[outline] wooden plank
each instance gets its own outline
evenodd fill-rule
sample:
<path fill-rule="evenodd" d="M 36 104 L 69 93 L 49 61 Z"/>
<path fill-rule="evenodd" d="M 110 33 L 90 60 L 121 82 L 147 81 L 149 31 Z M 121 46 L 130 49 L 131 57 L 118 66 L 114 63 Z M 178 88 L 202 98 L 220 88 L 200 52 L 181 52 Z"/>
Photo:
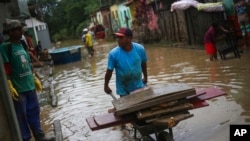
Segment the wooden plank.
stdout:
<path fill-rule="evenodd" d="M 159 117 L 159 116 L 173 113 L 182 111 L 192 109 L 193 107 L 193 105 L 189 103 L 182 103 L 184 104 L 180 104 L 176 106 L 164 109 L 156 110 L 153 111 L 148 109 L 146 110 L 140 111 L 136 113 L 137 117 L 139 120 L 149 118 L 155 117 Z"/>
<path fill-rule="evenodd" d="M 187 97 L 187 99 L 189 99 L 202 95 L 203 95 L 207 93 L 203 90 L 201 91 L 197 91 L 196 89 L 196 93 L 193 95 Z"/>
<path fill-rule="evenodd" d="M 211 88 L 206 88 L 205 90 L 206 94 L 205 95 L 201 95 L 197 97 L 201 100 L 206 100 L 220 96 L 225 95 L 226 95 L 226 93 L 220 89 L 213 87 L 209 87 Z"/>
<path fill-rule="evenodd" d="M 156 120 L 152 123 L 155 125 L 165 125 L 170 128 L 174 127 L 175 126 L 181 121 L 194 116 L 192 115 L 194 114 L 180 114 L 169 118 L 165 118 L 157 120 Z"/>
<path fill-rule="evenodd" d="M 112 103 L 117 110 L 118 110 L 124 107 L 130 107 L 128 106 L 133 105 L 137 103 L 141 102 L 145 100 L 150 99 L 154 97 L 154 95 L 153 91 L 151 87 L 145 87 L 147 88 L 142 90 L 142 91 L 132 94 L 122 97 L 116 100 L 112 101 Z"/>
<path fill-rule="evenodd" d="M 131 122 L 138 121 L 138 120 L 135 114 L 128 114 L 132 117 L 120 116 L 114 115 L 114 113 L 107 113 L 109 114 L 105 114 L 87 118 L 86 120 L 91 130 L 93 131 L 110 127 L 123 124 L 126 122 Z M 206 106 L 208 106 L 208 102 L 207 104 L 205 100 L 208 99 L 223 95 L 227 94 L 221 90 L 217 88 L 211 87 L 212 88 L 208 88 L 204 89 L 205 95 L 205 96 L 197 94 L 197 97 L 191 97 L 190 99 L 186 99 L 193 104 L 194 108 L 198 108 Z M 147 122 L 152 122 L 159 119 L 160 118 L 153 118 L 151 119 L 145 121 Z M 168 117 L 175 116 L 176 114 L 173 115 L 171 114 L 165 116 Z M 108 122 L 104 120 L 108 119 Z M 199 90 L 199 92 L 200 92 L 202 93 L 203 92 Z M 102 119 L 105 121 L 100 121 Z M 97 121 L 98 123 L 98 124 L 96 123 Z M 188 112 L 187 110 L 186 112 Z M 179 114 L 181 114 L 180 112 Z"/>
<path fill-rule="evenodd" d="M 86 118 L 86 121 L 89 127 L 92 131 L 102 129 L 103 127 L 97 125 L 95 122 L 93 117 L 90 117 Z"/>
<path fill-rule="evenodd" d="M 168 99 L 168 103 L 170 101 L 180 100 L 181 99 L 186 99 L 186 97 L 193 95 L 195 95 L 195 91 L 193 90 L 185 90 L 187 91 L 183 91 L 175 93 L 168 95 L 159 96 L 159 97 L 148 100 L 132 105 L 126 108 L 128 108 L 133 107 L 137 105 L 139 105 L 153 101 L 157 101 L 163 99 Z M 160 104 L 162 104 L 161 102 Z"/>
<path fill-rule="evenodd" d="M 99 115 L 92 117 L 90 117 L 86 118 L 86 121 L 90 129 L 93 131 L 102 129 L 107 128 L 114 126 L 121 125 L 125 123 L 134 122 L 139 121 L 136 116 L 135 114 L 131 114 L 131 115 L 127 117 L 121 116 L 121 117 L 116 115 L 113 113 L 106 113 L 108 114 Z M 194 101 L 196 102 L 192 103 L 194 106 L 194 108 L 198 108 L 203 107 L 209 105 L 204 101 Z M 173 114 L 166 115 L 164 116 L 165 118 L 169 117 L 174 116 L 177 114 L 175 113 Z M 146 120 L 146 122 L 151 122 L 160 118 L 153 118 L 149 120 Z M 188 111 L 187 111 L 183 113 L 188 113 Z M 96 123 L 97 121 L 98 123 L 98 124 Z M 195 104 L 196 103 L 198 104 Z"/>
<path fill-rule="evenodd" d="M 140 110 L 145 109 L 149 107 L 155 106 L 166 102 L 173 101 L 175 99 L 180 99 L 184 97 L 189 96 L 194 94 L 194 91 L 191 91 L 187 93 L 188 92 L 186 92 L 182 94 L 180 91 L 178 94 L 173 94 L 166 97 L 162 97 L 162 98 L 155 99 L 145 102 L 137 104 L 131 107 L 131 106 L 127 108 L 126 107 L 122 108 L 124 109 L 116 110 L 116 115 L 120 116 L 134 112 Z"/>
<path fill-rule="evenodd" d="M 187 99 L 183 99 L 179 100 L 176 100 L 164 103 L 161 104 L 153 107 L 150 107 L 150 110 L 159 110 L 163 108 L 169 108 L 177 105 L 185 102 L 186 100 Z"/>
<path fill-rule="evenodd" d="M 191 86 L 186 84 L 179 83 L 181 84 L 171 84 L 163 85 L 159 85 L 152 87 L 154 93 L 159 95 L 157 97 L 153 97 L 153 98 L 157 98 L 168 95 L 175 94 L 179 92 L 190 91 L 190 90 L 194 90 L 196 89 Z M 150 98 L 149 100 L 151 100 Z"/>
<path fill-rule="evenodd" d="M 55 139 L 55 141 L 63 141 L 63 134 L 62 133 L 60 120 L 55 120 L 53 123 L 54 127 Z"/>
<path fill-rule="evenodd" d="M 166 103 L 158 105 L 160 106 L 148 108 L 152 111 L 150 112 L 153 112 L 157 110 L 161 110 L 163 108 L 165 109 L 170 108 L 170 109 L 174 107 L 175 106 L 183 104 L 188 102 L 188 103 L 192 104 L 193 108 L 193 109 L 200 108 L 207 106 L 209 106 L 209 105 L 205 100 L 195 101 L 191 101 L 184 99 L 186 100 L 173 101 Z"/>
<path fill-rule="evenodd" d="M 145 120 L 146 123 L 152 123 L 157 120 L 167 118 L 174 117 L 178 115 L 185 114 L 190 114 L 190 112 L 186 110 L 187 111 L 184 111 L 173 113 L 159 117 L 156 117 L 148 119 Z"/>
<path fill-rule="evenodd" d="M 92 131 L 101 129 L 110 127 L 118 125 L 120 125 L 131 122 L 132 121 L 137 121 L 136 115 L 135 114 L 131 114 L 124 116 L 117 116 L 113 113 L 106 113 L 102 115 L 99 115 L 87 118 L 86 120 L 89 126 Z"/>
<path fill-rule="evenodd" d="M 106 113 L 108 114 L 104 114 L 103 116 L 94 116 L 94 119 L 97 125 L 105 125 L 109 124 L 114 121 L 121 123 L 125 123 L 129 121 L 131 121 L 132 118 L 133 120 L 137 118 L 134 118 L 137 116 L 133 115 L 128 115 L 122 116 L 118 116 L 112 113 Z"/>
<path fill-rule="evenodd" d="M 188 96 L 195 95 L 195 89 L 188 89 L 190 90 L 179 91 L 169 94 L 165 94 L 155 97 L 151 99 L 149 99 L 139 103 L 136 104 L 138 104 L 146 102 L 153 100 L 164 98 L 169 97 L 172 95 L 179 95 L 178 98 L 172 97 L 171 101 L 183 98 L 186 98 L 187 96 L 185 93 L 189 93 L 192 92 L 192 94 L 188 95 Z M 160 93 L 155 90 L 154 91 L 154 92 L 155 93 Z M 133 104 L 132 106 L 134 106 Z"/>
<path fill-rule="evenodd" d="M 207 88 L 203 90 L 205 93 L 205 94 L 197 96 L 198 97 L 192 97 L 188 100 L 191 101 L 197 101 L 206 100 L 220 96 L 225 95 L 226 95 L 226 93 L 220 89 L 213 87 L 209 87 L 211 88 Z"/>
<path fill-rule="evenodd" d="M 173 94 L 187 90 L 194 90 L 194 88 L 186 84 L 169 84 L 167 85 L 161 85 L 161 87 L 157 86 L 151 87 L 137 93 L 125 96 L 113 101 L 112 103 L 117 110 L 123 109 L 139 103 L 141 103 L 145 101 L 150 100 L 164 96 Z M 195 95 L 195 92 L 194 93 Z"/>
<path fill-rule="evenodd" d="M 195 101 L 191 102 L 193 105 L 194 110 L 195 109 L 205 107 L 210 105 L 204 100 L 200 100 L 202 101 Z"/>
<path fill-rule="evenodd" d="M 151 118 L 149 117 L 158 116 L 164 114 L 168 114 L 173 112 L 177 112 L 181 110 L 186 110 L 196 108 L 199 108 L 204 107 L 209 105 L 208 103 L 203 100 L 199 99 L 196 98 L 197 101 L 193 101 L 193 102 L 187 99 L 181 99 L 173 101 L 172 101 L 158 105 L 159 106 L 152 107 L 148 109 L 143 110 L 136 113 L 137 114 L 137 118 L 140 119 Z M 199 92 L 198 90 L 196 95 L 189 96 L 188 98 L 193 98 L 203 95 L 207 93 L 204 91 Z M 190 104 L 192 105 L 189 105 Z M 186 108 L 187 106 L 187 109 Z"/>

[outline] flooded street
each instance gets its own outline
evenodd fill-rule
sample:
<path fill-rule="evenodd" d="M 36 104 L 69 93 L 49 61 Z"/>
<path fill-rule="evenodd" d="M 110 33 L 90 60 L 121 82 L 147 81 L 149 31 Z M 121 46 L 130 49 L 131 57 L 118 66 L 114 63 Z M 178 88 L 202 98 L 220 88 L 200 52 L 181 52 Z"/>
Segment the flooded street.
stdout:
<path fill-rule="evenodd" d="M 250 53 L 241 53 L 241 58 L 237 59 L 229 56 L 227 60 L 218 60 L 210 63 L 203 49 L 187 49 L 175 47 L 162 47 L 150 45 L 145 45 L 148 57 L 148 85 L 151 86 L 162 84 L 175 83 L 185 83 L 197 88 L 218 87 L 227 93 L 228 95 L 208 100 L 209 106 L 189 111 L 195 116 L 182 121 L 173 128 L 173 132 L 175 141 L 229 141 L 229 124 L 249 124 L 250 120 L 250 88 L 250 67 L 249 63 L 250 57 Z M 41 107 L 43 127 L 47 130 L 51 130 L 54 120 L 60 120 L 64 141 L 133 141 L 134 139 L 128 135 L 124 136 L 122 132 L 118 129 L 108 128 L 96 131 L 91 131 L 86 122 L 86 118 L 92 116 L 107 113 L 108 109 L 112 108 L 112 97 L 106 94 L 103 89 L 105 72 L 107 63 L 107 55 L 110 49 L 114 47 L 117 43 L 112 43 L 106 44 L 102 43 L 95 47 L 96 53 L 95 58 L 88 58 L 85 48 L 82 48 L 82 60 L 74 63 L 54 66 L 53 71 L 53 83 L 55 92 L 58 96 L 58 106 L 54 107 L 47 105 Z M 110 84 L 111 89 L 115 92 L 115 75 L 113 74 Z"/>

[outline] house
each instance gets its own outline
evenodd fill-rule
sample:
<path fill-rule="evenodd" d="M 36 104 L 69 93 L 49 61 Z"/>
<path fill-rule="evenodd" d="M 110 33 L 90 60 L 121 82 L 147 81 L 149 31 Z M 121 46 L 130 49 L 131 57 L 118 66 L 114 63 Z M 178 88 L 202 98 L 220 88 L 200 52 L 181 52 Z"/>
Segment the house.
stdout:
<path fill-rule="evenodd" d="M 52 47 L 50 38 L 47 24 L 41 21 L 39 21 L 33 17 L 30 16 L 30 13 L 29 8 L 27 4 L 27 0 L 11 0 L 13 1 L 7 0 L 1 0 L 0 3 L 0 13 L 3 13 L 1 14 L 0 15 L 0 30 L 2 33 L 3 29 L 3 25 L 6 21 L 6 19 L 18 19 L 23 22 L 26 23 L 28 31 L 33 37 L 33 41 L 35 45 L 37 44 L 38 40 L 40 40 L 42 44 L 42 47 L 46 48 L 50 48 Z"/>
<path fill-rule="evenodd" d="M 26 19 L 25 22 L 27 26 L 26 27 L 28 31 L 32 36 L 33 37 L 33 41 L 35 44 L 36 45 L 38 41 L 40 41 L 43 48 L 43 49 L 47 49 L 52 47 L 52 44 L 50 39 L 49 32 L 47 24 L 43 22 L 38 20 L 35 18 L 28 18 L 30 19 Z"/>
<path fill-rule="evenodd" d="M 203 44 L 203 37 L 205 32 L 212 22 L 217 22 L 221 24 L 227 24 L 228 19 L 230 19 L 230 14 L 232 11 L 233 0 L 222 0 L 224 1 L 217 0 L 213 1 L 209 0 L 197 0 L 196 6 L 193 5 L 188 7 L 185 9 L 177 9 L 173 10 L 172 7 L 174 3 L 179 2 L 178 0 L 113 0 L 105 1 L 101 0 L 101 4 L 107 2 L 110 10 L 110 18 L 112 30 L 115 31 L 119 28 L 123 26 L 127 27 L 132 28 L 141 42 L 153 42 L 161 40 L 166 40 L 170 41 L 179 42 L 190 45 L 195 44 Z M 209 10 L 211 11 L 204 10 L 203 5 L 218 4 L 216 10 Z M 235 20 L 236 17 L 232 16 L 234 24 L 237 28 L 237 20 Z M 126 23 L 126 16 L 131 16 L 127 18 L 130 20 Z M 198 8 L 197 3 L 200 7 Z"/>
<path fill-rule="evenodd" d="M 131 16 L 130 9 L 128 6 L 126 6 L 127 1 L 125 0 L 110 0 L 108 1 L 104 0 L 100 0 L 101 5 L 99 9 L 91 15 L 91 21 L 97 24 L 97 23 L 103 25 L 105 28 L 106 36 L 107 34 L 106 39 L 112 37 L 112 33 L 113 33 L 119 29 L 121 27 L 127 27 L 131 28 L 132 27 L 132 23 L 133 17 Z"/>

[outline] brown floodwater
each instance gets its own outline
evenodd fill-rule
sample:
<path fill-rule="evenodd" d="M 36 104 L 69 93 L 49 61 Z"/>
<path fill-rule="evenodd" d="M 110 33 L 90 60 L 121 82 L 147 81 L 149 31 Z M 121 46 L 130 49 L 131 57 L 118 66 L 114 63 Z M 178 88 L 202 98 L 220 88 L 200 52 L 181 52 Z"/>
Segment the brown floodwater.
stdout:
<path fill-rule="evenodd" d="M 229 129 L 231 124 L 249 124 L 250 120 L 250 91 L 249 87 L 250 81 L 250 67 L 249 63 L 250 57 L 250 53 L 241 53 L 241 59 L 234 58 L 233 55 L 228 55 L 229 59 L 225 60 L 209 61 L 203 49 L 189 49 L 174 47 L 168 47 L 152 45 L 145 45 L 148 56 L 148 85 L 151 86 L 173 83 L 185 83 L 197 88 L 201 88 L 216 87 L 221 89 L 227 93 L 227 95 L 207 100 L 209 106 L 197 109 L 189 110 L 194 116 L 179 123 L 173 128 L 173 132 L 175 141 L 229 141 Z M 58 106 L 54 108 L 48 105 L 42 106 L 42 122 L 46 131 L 50 130 L 52 125 L 55 120 L 60 120 L 64 141 L 131 141 L 135 140 L 132 135 L 126 135 L 118 129 L 108 128 L 96 131 L 91 131 L 86 122 L 86 118 L 92 116 L 107 113 L 107 109 L 112 108 L 112 98 L 104 92 L 103 87 L 107 61 L 107 55 L 110 49 L 114 47 L 117 43 L 102 43 L 95 46 L 96 54 L 94 58 L 88 58 L 86 50 L 82 47 L 82 60 L 78 62 L 62 65 L 53 66 L 53 83 L 55 92 L 58 96 Z M 113 75 L 110 86 L 115 93 L 115 75 Z"/>

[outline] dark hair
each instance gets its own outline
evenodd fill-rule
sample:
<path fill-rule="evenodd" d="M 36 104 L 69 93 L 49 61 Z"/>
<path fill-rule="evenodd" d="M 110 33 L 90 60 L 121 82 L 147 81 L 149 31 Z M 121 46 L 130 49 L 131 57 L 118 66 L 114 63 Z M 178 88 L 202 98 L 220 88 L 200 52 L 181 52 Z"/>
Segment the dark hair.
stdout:
<path fill-rule="evenodd" d="M 211 24 L 214 28 L 218 28 L 219 26 L 219 24 L 217 23 L 213 23 Z"/>

